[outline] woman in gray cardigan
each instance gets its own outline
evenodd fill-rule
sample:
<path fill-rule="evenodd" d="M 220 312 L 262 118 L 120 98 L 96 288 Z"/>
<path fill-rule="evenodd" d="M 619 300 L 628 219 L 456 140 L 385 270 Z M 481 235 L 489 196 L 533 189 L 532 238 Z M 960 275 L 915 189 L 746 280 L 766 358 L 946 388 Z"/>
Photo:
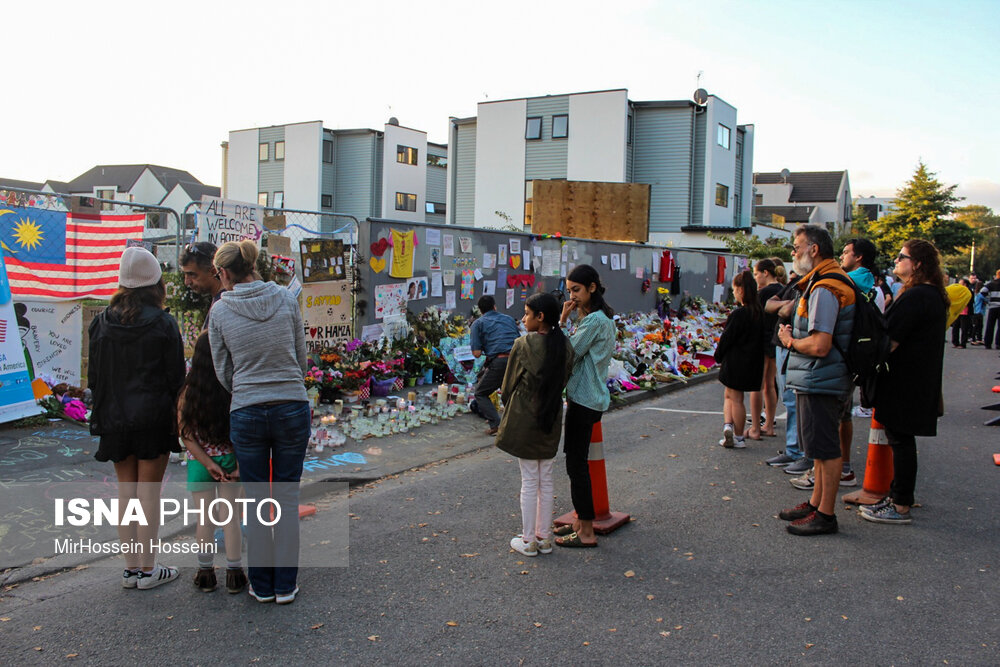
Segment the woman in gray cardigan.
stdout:
<path fill-rule="evenodd" d="M 298 505 L 300 477 L 311 428 L 311 416 L 304 383 L 307 362 L 303 324 L 296 299 L 287 289 L 260 281 L 254 271 L 259 250 L 252 240 L 224 243 L 215 254 L 214 263 L 226 291 L 212 307 L 209 331 L 214 366 L 220 382 L 232 395 L 230 436 L 249 499 L 275 498 L 280 508 L 277 525 L 267 526 L 269 505 L 258 515 L 255 506 L 247 506 L 249 594 L 260 602 L 291 603 L 296 597 L 299 547 Z"/>

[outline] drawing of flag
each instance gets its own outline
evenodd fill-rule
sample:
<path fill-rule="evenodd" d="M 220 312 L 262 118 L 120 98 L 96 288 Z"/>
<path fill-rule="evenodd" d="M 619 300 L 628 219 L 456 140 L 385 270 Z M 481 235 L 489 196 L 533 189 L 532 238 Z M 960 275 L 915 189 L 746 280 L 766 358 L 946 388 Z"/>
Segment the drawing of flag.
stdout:
<path fill-rule="evenodd" d="M 7 321 L 3 319 L 0 319 L 0 344 L 5 343 L 6 339 L 6 333 Z"/>
<path fill-rule="evenodd" d="M 17 296 L 51 297 L 60 299 L 109 298 L 117 289 L 120 258 L 129 239 L 141 239 L 145 221 L 145 214 L 115 215 L 80 214 L 30 208 L 0 208 L 0 240 L 11 290 Z"/>

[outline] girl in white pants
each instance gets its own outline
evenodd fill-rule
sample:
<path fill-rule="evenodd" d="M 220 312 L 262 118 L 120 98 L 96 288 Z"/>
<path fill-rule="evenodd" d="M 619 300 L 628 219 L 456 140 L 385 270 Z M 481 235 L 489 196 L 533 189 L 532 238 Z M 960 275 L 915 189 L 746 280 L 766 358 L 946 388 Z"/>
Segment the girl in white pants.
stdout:
<path fill-rule="evenodd" d="M 521 490 L 522 532 L 510 541 L 511 548 L 525 556 L 552 552 L 551 519 L 553 504 L 552 469 L 561 435 L 562 395 L 572 367 L 573 352 L 559 326 L 560 307 L 555 297 L 545 292 L 531 295 L 525 304 L 523 321 L 528 334 L 515 341 L 509 357 L 501 392 L 505 408 L 496 441 L 496 446 L 518 458 L 521 475 Z"/>

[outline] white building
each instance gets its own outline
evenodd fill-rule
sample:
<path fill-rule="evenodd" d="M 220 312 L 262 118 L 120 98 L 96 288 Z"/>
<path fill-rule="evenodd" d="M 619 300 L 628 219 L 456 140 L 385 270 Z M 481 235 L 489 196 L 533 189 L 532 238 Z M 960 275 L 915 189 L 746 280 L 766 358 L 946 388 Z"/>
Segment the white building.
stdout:
<path fill-rule="evenodd" d="M 717 97 L 699 90 L 698 101 L 631 101 L 625 89 L 480 102 L 476 118 L 451 118 L 448 146 L 448 223 L 491 228 L 506 224 L 508 218 L 531 229 L 531 181 L 544 179 L 582 181 L 650 183 L 649 241 L 693 247 L 722 247 L 720 240 L 707 238 L 705 231 L 731 232 L 751 229 L 750 205 L 754 125 L 738 125 L 736 108 Z"/>
<path fill-rule="evenodd" d="M 867 197 L 854 197 L 854 205 L 860 207 L 862 211 L 869 221 L 879 220 L 895 210 L 895 197 L 880 197 L 871 196 Z"/>
<path fill-rule="evenodd" d="M 321 121 L 315 121 L 232 131 L 223 146 L 223 198 L 254 202 L 266 207 L 349 214 L 358 218 L 379 217 L 411 221 L 444 222 L 447 147 L 427 141 L 426 132 L 400 126 L 394 118 L 382 130 L 364 129 L 334 130 L 324 128 Z M 320 231 L 329 231 L 345 221 L 331 217 L 323 219 Z"/>
<path fill-rule="evenodd" d="M 780 221 L 797 224 L 813 223 L 827 225 L 832 233 L 841 233 L 849 227 L 853 213 L 848 171 L 804 172 L 792 172 L 784 170 L 780 172 L 762 172 L 753 174 L 754 194 L 754 217 L 761 222 Z"/>

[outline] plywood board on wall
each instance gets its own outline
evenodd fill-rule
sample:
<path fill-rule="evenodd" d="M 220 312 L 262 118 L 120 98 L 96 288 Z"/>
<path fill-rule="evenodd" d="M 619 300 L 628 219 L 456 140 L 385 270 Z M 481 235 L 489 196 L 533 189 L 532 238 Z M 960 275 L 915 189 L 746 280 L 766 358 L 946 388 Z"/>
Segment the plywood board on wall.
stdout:
<path fill-rule="evenodd" d="M 650 184 L 624 183 L 535 180 L 532 186 L 532 223 L 531 232 L 535 234 L 554 234 L 558 232 L 565 236 L 615 241 L 636 242 L 648 242 Z"/>

